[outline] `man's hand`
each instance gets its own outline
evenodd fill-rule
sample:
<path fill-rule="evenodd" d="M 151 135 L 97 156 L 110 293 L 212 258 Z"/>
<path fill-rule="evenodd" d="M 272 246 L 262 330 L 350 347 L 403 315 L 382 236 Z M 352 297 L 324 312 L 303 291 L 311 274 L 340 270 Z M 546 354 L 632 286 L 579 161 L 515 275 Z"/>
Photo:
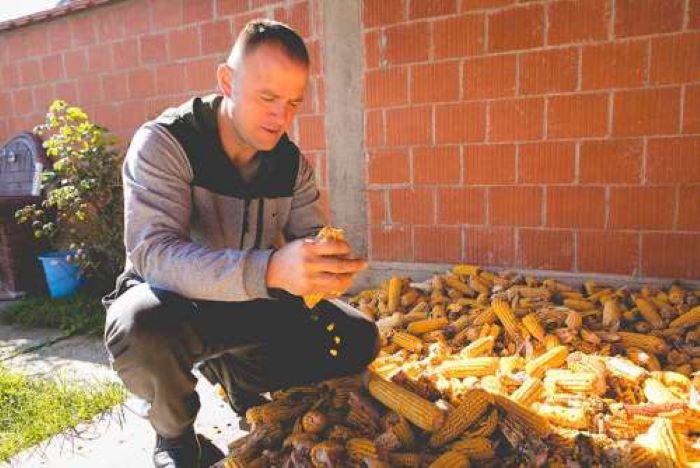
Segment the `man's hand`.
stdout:
<path fill-rule="evenodd" d="M 287 244 L 271 256 L 268 267 L 266 280 L 268 288 L 279 288 L 299 296 L 315 293 L 322 293 L 331 294 L 337 291 L 344 291 L 349 288 L 356 273 L 363 270 L 367 267 L 367 263 L 364 259 L 349 258 L 351 251 L 349 244 L 342 240 L 298 239 Z"/>

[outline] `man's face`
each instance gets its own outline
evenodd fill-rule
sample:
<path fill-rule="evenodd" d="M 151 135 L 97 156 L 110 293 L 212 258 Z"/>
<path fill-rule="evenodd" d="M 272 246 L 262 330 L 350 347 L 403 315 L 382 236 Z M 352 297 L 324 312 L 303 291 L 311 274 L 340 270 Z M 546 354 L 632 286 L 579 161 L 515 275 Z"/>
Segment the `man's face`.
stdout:
<path fill-rule="evenodd" d="M 302 102 L 308 78 L 308 68 L 288 58 L 277 46 L 261 45 L 242 60 L 237 70 L 233 71 L 232 96 L 233 105 L 232 120 L 235 131 L 243 144 L 259 151 L 272 150 L 282 135 L 288 128 L 297 109 Z"/>

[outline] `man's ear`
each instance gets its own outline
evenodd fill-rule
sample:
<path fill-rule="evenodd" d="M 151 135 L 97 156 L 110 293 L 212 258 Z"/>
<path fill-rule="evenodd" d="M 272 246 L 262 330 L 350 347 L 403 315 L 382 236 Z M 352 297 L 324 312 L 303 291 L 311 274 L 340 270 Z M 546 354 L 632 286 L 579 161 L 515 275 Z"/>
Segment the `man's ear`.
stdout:
<path fill-rule="evenodd" d="M 217 73 L 217 84 L 219 89 L 223 95 L 230 97 L 232 93 L 233 83 L 233 78 L 234 70 L 224 63 L 218 64 Z"/>

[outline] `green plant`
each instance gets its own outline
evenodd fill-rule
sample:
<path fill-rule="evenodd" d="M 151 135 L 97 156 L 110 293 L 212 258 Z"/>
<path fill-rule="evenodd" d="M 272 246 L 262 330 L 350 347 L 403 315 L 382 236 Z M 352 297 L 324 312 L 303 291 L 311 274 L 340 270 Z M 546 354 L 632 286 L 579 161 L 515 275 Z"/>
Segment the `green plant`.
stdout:
<path fill-rule="evenodd" d="M 101 284 L 113 281 L 123 265 L 124 257 L 123 240 L 122 191 L 120 173 L 123 156 L 116 146 L 116 139 L 104 128 L 90 122 L 87 114 L 80 108 L 67 105 L 65 101 L 57 100 L 51 104 L 44 124 L 37 126 L 33 131 L 43 139 L 47 154 L 54 166 L 41 173 L 42 187 L 46 197 L 40 207 L 35 204 L 25 206 L 14 214 L 19 223 L 30 223 L 36 239 L 48 239 L 52 249 L 68 251 L 67 260 L 77 263 L 85 277 Z"/>

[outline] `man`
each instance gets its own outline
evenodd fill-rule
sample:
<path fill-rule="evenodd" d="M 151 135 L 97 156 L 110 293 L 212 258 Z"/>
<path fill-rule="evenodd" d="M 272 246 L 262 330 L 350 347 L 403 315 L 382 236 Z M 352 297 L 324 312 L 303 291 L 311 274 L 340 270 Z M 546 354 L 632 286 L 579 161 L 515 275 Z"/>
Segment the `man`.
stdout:
<path fill-rule="evenodd" d="M 304 94 L 309 72 L 309 55 L 299 35 L 281 23 L 266 20 L 249 22 L 239 36 L 226 63 L 216 69 L 220 94 L 194 99 L 143 125 L 133 137 L 124 164 L 126 266 L 114 292 L 104 300 L 107 310 L 105 338 L 116 372 L 130 391 L 148 403 L 148 417 L 157 434 L 154 461 L 157 467 L 198 467 L 202 449 L 192 426 L 199 408 L 192 368 L 196 362 L 209 381 L 221 383 L 234 410 L 241 415 L 252 405 L 261 403 L 261 392 L 362 371 L 378 352 L 377 326 L 363 317 L 348 314 L 324 300 L 310 312 L 299 297 L 313 292 L 328 293 L 348 289 L 355 274 L 366 267 L 366 261 L 350 257 L 350 247 L 345 241 L 315 241 L 314 236 L 324 224 L 312 169 L 285 133 Z M 281 235 L 289 242 L 275 250 L 273 243 Z"/>

